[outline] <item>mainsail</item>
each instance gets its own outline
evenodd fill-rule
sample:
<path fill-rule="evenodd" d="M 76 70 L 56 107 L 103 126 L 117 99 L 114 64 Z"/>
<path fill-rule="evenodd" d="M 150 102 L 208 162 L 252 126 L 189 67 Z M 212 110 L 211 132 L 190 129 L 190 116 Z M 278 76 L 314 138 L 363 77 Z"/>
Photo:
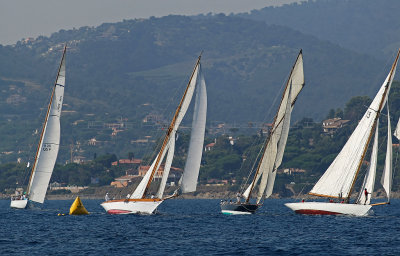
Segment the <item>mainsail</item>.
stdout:
<path fill-rule="evenodd" d="M 257 197 L 257 203 L 259 203 L 265 191 L 267 197 L 271 195 L 276 175 L 276 171 L 281 164 L 290 126 L 290 118 L 293 107 L 298 95 L 304 86 L 304 76 L 302 51 L 300 51 L 287 81 L 277 113 L 270 131 L 269 137 L 267 138 L 263 153 L 257 168 L 256 173 L 251 184 L 247 188 L 243 194 L 247 202 L 249 201 L 251 193 L 253 189 L 261 177 L 261 180 Z"/>
<path fill-rule="evenodd" d="M 59 149 L 60 135 L 60 118 L 64 93 L 65 79 L 65 60 L 66 46 L 65 46 L 55 84 L 53 89 L 45 119 L 33 167 L 28 188 L 29 199 L 34 202 L 43 203 L 56 160 Z"/>
<path fill-rule="evenodd" d="M 132 199 L 145 198 L 148 189 L 153 179 L 155 173 L 160 167 L 165 155 L 167 155 L 165 166 L 160 186 L 156 195 L 157 198 L 162 198 L 172 162 L 175 149 L 175 141 L 176 133 L 190 105 L 195 90 L 197 87 L 196 106 L 195 104 L 191 141 L 188 156 L 189 166 L 187 170 L 186 167 L 183 176 L 187 177 L 182 184 L 184 185 L 187 183 L 191 186 L 184 192 L 193 191 L 195 190 L 202 152 L 205 128 L 206 116 L 206 108 L 207 104 L 205 83 L 204 78 L 201 73 L 200 60 L 201 56 L 200 55 L 192 73 L 191 78 L 187 86 L 184 94 L 172 120 L 159 153 L 142 180 L 130 198 Z M 194 184 L 194 190 L 193 189 L 193 182 Z"/>
<path fill-rule="evenodd" d="M 309 194 L 318 196 L 335 197 L 345 197 L 349 199 L 356 179 L 366 153 L 372 134 L 375 129 L 379 115 L 387 99 L 396 69 L 397 61 L 400 53 L 398 53 L 395 61 L 389 73 L 374 99 L 341 151 L 323 175 L 315 185 Z"/>

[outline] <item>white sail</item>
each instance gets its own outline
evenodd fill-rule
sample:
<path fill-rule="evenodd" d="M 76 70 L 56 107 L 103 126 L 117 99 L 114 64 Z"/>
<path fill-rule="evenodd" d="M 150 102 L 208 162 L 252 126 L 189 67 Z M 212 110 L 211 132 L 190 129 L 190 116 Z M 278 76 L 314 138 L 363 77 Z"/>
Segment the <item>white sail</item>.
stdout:
<path fill-rule="evenodd" d="M 344 197 L 348 197 L 360 163 L 364 153 L 364 149 L 369 141 L 369 137 L 375 121 L 377 113 L 381 111 L 380 107 L 384 106 L 385 102 L 381 105 L 382 97 L 386 99 L 385 94 L 386 86 L 388 87 L 387 94 L 389 93 L 391 85 L 395 72 L 395 67 L 394 65 L 393 73 L 388 75 L 373 101 L 360 121 L 341 151 L 323 175 L 311 190 L 310 194 L 323 196 L 336 197 L 340 194 Z"/>
<path fill-rule="evenodd" d="M 266 156 L 261 160 L 263 161 L 261 167 L 260 165 L 260 169 L 262 172 L 262 176 L 261 181 L 259 186 L 259 190 L 257 196 L 257 203 L 259 203 L 262 198 L 263 195 L 267 184 L 268 178 L 272 171 L 273 171 L 274 163 L 276 158 L 277 152 L 277 145 L 279 137 L 272 135 L 267 147 L 267 149 L 264 156 Z"/>
<path fill-rule="evenodd" d="M 186 193 L 196 191 L 197 183 L 201 160 L 203 148 L 205 131 L 206 122 L 207 104 L 207 96 L 205 80 L 200 68 L 199 77 L 200 77 L 199 82 L 197 86 L 196 93 L 194 110 L 191 135 L 189 146 L 188 154 L 186 162 L 184 169 L 183 175 L 180 181 L 180 185 L 182 193 Z"/>
<path fill-rule="evenodd" d="M 244 198 L 248 199 L 250 195 L 251 190 L 259 180 L 262 177 L 259 188 L 257 199 L 258 203 L 260 201 L 267 186 L 267 196 L 271 195 L 276 175 L 276 170 L 281 164 L 289 130 L 290 124 L 290 115 L 298 95 L 304 86 L 305 82 L 304 77 L 302 52 L 301 50 L 294 65 L 288 80 L 286 84 L 286 88 L 282 97 L 281 103 L 277 112 L 273 126 L 271 130 L 270 138 L 267 141 L 267 145 L 258 169 L 257 175 L 251 184 L 247 188 L 243 195 Z"/>
<path fill-rule="evenodd" d="M 370 204 L 370 201 L 374 188 L 376 173 L 377 162 L 378 150 L 378 137 L 379 121 L 377 121 L 375 135 L 372 152 L 371 154 L 370 165 L 363 182 L 357 202 L 359 204 L 366 204 L 366 205 Z M 370 193 L 367 198 L 367 200 L 366 201 L 366 196 L 364 191 L 366 189 L 368 194 L 369 193 Z"/>
<path fill-rule="evenodd" d="M 200 65 L 200 63 L 195 67 L 192 78 L 188 87 L 187 90 L 185 98 L 184 98 L 180 109 L 174 125 L 174 129 L 175 131 L 177 130 L 185 115 L 188 109 L 192 99 L 196 85 L 199 71 Z"/>
<path fill-rule="evenodd" d="M 169 143 L 163 151 L 164 152 L 159 152 L 157 156 L 153 162 L 143 178 L 135 190 L 130 197 L 132 199 L 138 199 L 143 197 L 146 187 L 147 184 L 151 176 L 151 174 L 153 171 L 156 167 L 155 166 L 158 158 L 160 154 L 162 154 L 160 162 L 161 163 L 168 149 Z M 158 169 L 160 165 L 161 164 L 158 164 L 157 170 L 154 171 L 155 173 Z"/>
<path fill-rule="evenodd" d="M 268 198 L 272 193 L 276 176 L 277 170 L 279 167 L 281 165 L 285 149 L 288 136 L 289 132 L 290 126 L 291 113 L 293 108 L 290 104 L 292 100 L 291 94 L 290 92 L 288 98 L 288 102 L 286 105 L 286 109 L 284 117 L 283 116 L 282 128 L 277 148 L 277 154 L 272 172 L 268 175 L 267 185 L 266 186 L 265 197 Z M 260 200 L 262 195 L 263 194 L 260 194 Z"/>
<path fill-rule="evenodd" d="M 161 149 L 151 166 L 135 190 L 130 197 L 132 199 L 138 199 L 144 197 L 151 178 L 154 173 L 158 170 L 170 146 L 175 146 L 175 135 L 178 128 L 187 111 L 191 101 L 197 81 L 200 63 L 200 56 L 198 62 L 193 71 L 191 79 L 186 89 L 185 93 L 174 117 L 171 123 L 172 129 L 165 137 L 164 142 L 165 147 Z M 172 150 L 168 158 L 169 166 L 172 162 L 174 152 Z M 165 186 L 163 183 L 164 188 L 160 188 L 156 194 L 163 194 Z M 164 177 L 163 182 L 166 183 L 167 180 Z M 167 171 L 169 172 L 170 165 Z"/>
<path fill-rule="evenodd" d="M 60 118 L 64 93 L 65 79 L 65 49 L 61 62 L 59 71 L 53 91 L 49 108 L 44 126 L 35 161 L 28 189 L 29 200 L 43 204 L 47 189 L 53 170 L 57 157 L 59 149 L 60 135 Z"/>
<path fill-rule="evenodd" d="M 400 117 L 396 126 L 395 131 L 393 135 L 399 140 L 400 140 Z"/>
<path fill-rule="evenodd" d="M 392 147 L 391 126 L 389 112 L 389 108 L 387 104 L 387 108 L 388 112 L 387 114 L 388 122 L 388 128 L 387 133 L 388 131 L 387 145 L 386 156 L 384 169 L 381 180 L 381 183 L 386 192 L 388 200 L 389 202 L 390 200 L 390 195 L 392 184 Z"/>
<path fill-rule="evenodd" d="M 158 198 L 162 198 L 169 175 L 169 174 L 173 159 L 175 150 L 175 132 L 172 132 L 171 136 L 170 136 L 168 153 L 166 159 L 166 161 L 163 174 L 156 197 Z"/>
<path fill-rule="evenodd" d="M 303 65 L 303 60 L 302 51 L 300 51 L 300 52 L 294 66 L 289 79 L 287 83 L 289 85 L 290 83 L 292 90 L 291 88 L 291 92 L 292 100 L 291 98 L 292 106 L 292 110 L 294 104 L 297 99 L 298 95 L 301 91 L 303 88 L 305 84 L 304 72 Z"/>

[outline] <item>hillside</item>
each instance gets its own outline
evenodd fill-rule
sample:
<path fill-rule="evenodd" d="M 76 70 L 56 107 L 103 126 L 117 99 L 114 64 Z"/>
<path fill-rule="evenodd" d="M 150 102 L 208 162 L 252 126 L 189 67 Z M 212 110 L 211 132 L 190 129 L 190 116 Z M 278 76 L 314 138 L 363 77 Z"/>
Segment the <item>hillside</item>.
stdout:
<path fill-rule="evenodd" d="M 261 21 L 265 21 L 268 24 L 275 24 L 289 27 L 306 34 L 313 35 L 322 40 L 326 40 L 361 53 L 369 54 L 381 59 L 386 60 L 393 57 L 396 51 L 400 46 L 400 21 L 398 17 L 398 11 L 400 8 L 400 1 L 396 0 L 317 0 L 315 1 L 305 1 L 279 7 L 267 7 L 260 10 L 255 10 L 250 13 L 240 14 L 239 16 Z"/>
<path fill-rule="evenodd" d="M 68 31 L 62 30 L 49 36 L 21 41 L 14 46 L 0 46 L 0 84 L 2 91 L 0 98 L 0 128 L 3 132 L 1 151 L 27 150 L 28 144 L 35 145 L 35 138 L 30 135 L 40 128 L 42 112 L 46 106 L 59 61 L 63 43 L 67 42 L 69 47 L 67 55 L 67 80 L 62 121 L 62 161 L 68 159 L 69 144 L 83 144 L 95 136 L 97 140 L 112 141 L 108 145 L 89 149 L 85 148 L 80 154 L 90 157 L 96 152 L 114 152 L 124 154 L 133 147 L 128 141 L 148 135 L 160 136 L 160 128 L 143 128 L 142 119 L 150 113 L 157 113 L 163 116 L 166 123 L 181 96 L 197 56 L 203 50 L 203 68 L 208 88 L 208 123 L 219 122 L 241 123 L 271 121 L 275 107 L 273 103 L 286 79 L 299 49 L 303 48 L 306 85 L 296 104 L 293 120 L 298 120 L 305 116 L 320 120 L 325 116 L 329 109 L 340 107 L 354 95 L 373 95 L 389 69 L 389 65 L 370 56 L 359 54 L 336 45 L 282 26 L 267 25 L 263 22 L 222 15 L 195 17 L 171 16 L 141 20 L 125 20 L 119 23 L 105 24 L 98 27 L 84 27 Z M 111 129 L 89 129 L 93 122 L 115 122 L 120 119 L 128 120 L 131 127 L 116 138 L 110 138 Z M 18 127 L 18 133 L 10 132 L 13 126 Z M 12 156 L 3 159 L 16 159 Z"/>

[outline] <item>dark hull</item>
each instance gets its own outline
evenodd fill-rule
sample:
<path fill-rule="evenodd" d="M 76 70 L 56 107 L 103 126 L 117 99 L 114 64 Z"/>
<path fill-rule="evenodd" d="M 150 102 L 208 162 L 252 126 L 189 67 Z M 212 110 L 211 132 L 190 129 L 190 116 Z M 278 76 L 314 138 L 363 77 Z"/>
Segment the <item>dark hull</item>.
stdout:
<path fill-rule="evenodd" d="M 260 205 L 258 204 L 234 203 L 222 203 L 221 206 L 221 212 L 225 214 L 252 214 L 256 212 Z"/>

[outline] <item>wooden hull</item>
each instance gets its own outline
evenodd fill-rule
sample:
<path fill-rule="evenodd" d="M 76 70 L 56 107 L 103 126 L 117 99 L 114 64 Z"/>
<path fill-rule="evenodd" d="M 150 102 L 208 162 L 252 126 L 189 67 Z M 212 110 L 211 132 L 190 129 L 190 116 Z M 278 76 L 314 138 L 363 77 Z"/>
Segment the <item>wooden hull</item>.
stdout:
<path fill-rule="evenodd" d="M 156 209 L 164 200 L 158 199 L 123 199 L 121 200 L 112 200 L 104 202 L 100 205 L 106 210 L 107 213 L 112 214 L 153 214 Z"/>
<path fill-rule="evenodd" d="M 341 203 L 317 202 L 301 202 L 299 203 L 286 203 L 285 206 L 286 206 L 294 211 L 299 214 L 323 215 L 347 215 L 360 216 L 364 216 L 368 215 L 368 213 L 372 206 L 370 205 L 351 204 Z"/>
<path fill-rule="evenodd" d="M 11 200 L 10 207 L 12 208 L 21 209 L 25 209 L 27 206 L 28 200 L 26 199 L 18 199 L 16 200 Z"/>
<path fill-rule="evenodd" d="M 220 206 L 221 206 L 221 211 L 223 214 L 234 215 L 252 214 L 256 212 L 260 205 L 257 204 L 235 203 L 222 202 Z"/>

